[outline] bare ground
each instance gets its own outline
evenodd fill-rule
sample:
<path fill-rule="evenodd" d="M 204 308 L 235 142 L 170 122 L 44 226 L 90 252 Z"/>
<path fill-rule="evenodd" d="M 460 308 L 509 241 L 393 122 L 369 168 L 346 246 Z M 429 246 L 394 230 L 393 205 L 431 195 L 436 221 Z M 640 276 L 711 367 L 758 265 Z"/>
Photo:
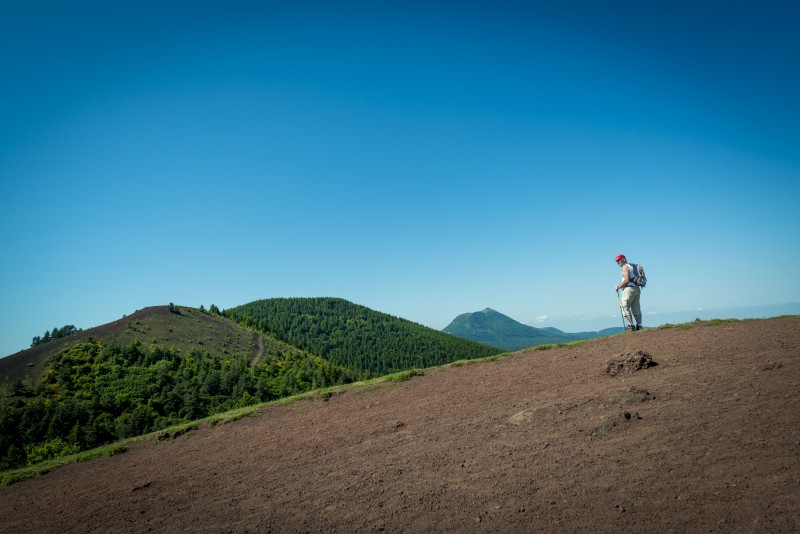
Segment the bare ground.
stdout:
<path fill-rule="evenodd" d="M 429 370 L 409 381 L 262 409 L 262 416 L 198 430 L 166 442 L 148 439 L 122 455 L 66 467 L 28 481 L 0 488 L 0 532 L 435 532 L 799 532 L 800 520 L 800 316 L 636 332 L 545 351 L 525 351 L 496 361 Z M 656 366 L 642 365 L 648 356 Z"/>

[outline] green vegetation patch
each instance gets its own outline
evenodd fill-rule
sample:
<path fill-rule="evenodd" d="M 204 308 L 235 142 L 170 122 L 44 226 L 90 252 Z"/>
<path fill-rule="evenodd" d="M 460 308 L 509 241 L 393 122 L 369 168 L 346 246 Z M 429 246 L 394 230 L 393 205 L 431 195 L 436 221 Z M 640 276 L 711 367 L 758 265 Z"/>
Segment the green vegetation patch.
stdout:
<path fill-rule="evenodd" d="M 716 326 L 733 323 L 740 322 L 740 320 L 735 318 L 702 320 L 698 318 L 691 322 L 676 324 L 666 323 L 657 327 L 659 329 L 689 330 L 695 326 Z"/>
<path fill-rule="evenodd" d="M 547 350 L 555 348 L 570 348 L 581 344 L 586 342 L 586 340 L 579 340 L 575 341 L 562 343 L 539 345 L 532 347 L 531 346 L 531 350 Z"/>
<path fill-rule="evenodd" d="M 718 326 L 724 324 L 735 323 L 740 321 L 737 319 L 713 319 L 709 320 L 700 322 L 704 326 Z"/>
<path fill-rule="evenodd" d="M 199 424 L 195 422 L 196 423 L 191 423 L 177 427 L 174 427 L 163 432 L 157 433 L 157 438 L 159 441 L 170 440 L 176 439 L 178 437 L 188 433 L 199 428 Z"/>
<path fill-rule="evenodd" d="M 420 376 L 425 374 L 421 370 L 415 369 L 404 371 L 386 376 L 385 379 L 388 382 L 402 382 L 410 380 L 414 376 Z"/>

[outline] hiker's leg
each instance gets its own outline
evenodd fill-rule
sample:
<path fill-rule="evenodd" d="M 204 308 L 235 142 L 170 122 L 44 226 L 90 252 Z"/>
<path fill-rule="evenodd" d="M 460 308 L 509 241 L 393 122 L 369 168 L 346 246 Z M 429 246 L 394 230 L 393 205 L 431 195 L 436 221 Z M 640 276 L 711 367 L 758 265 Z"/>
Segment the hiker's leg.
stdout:
<path fill-rule="evenodd" d="M 641 291 L 638 287 L 634 291 L 634 295 L 630 303 L 632 313 L 636 321 L 636 325 L 642 325 L 642 314 L 640 306 L 640 299 Z"/>
<path fill-rule="evenodd" d="M 622 291 L 621 304 L 624 315 L 631 326 L 635 325 L 634 324 L 633 319 L 631 312 L 631 301 L 633 297 L 633 288 L 627 287 Z"/>

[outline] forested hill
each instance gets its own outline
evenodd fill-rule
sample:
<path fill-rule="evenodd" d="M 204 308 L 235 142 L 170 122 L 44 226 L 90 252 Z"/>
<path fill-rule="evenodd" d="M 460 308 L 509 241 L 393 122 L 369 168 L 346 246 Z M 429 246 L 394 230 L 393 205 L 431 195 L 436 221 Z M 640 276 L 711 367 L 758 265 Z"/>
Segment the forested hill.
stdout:
<path fill-rule="evenodd" d="M 462 359 L 471 359 L 496 355 L 502 350 L 449 335 L 421 325 L 336 298 L 276 298 L 256 301 L 223 311 L 225 316 L 246 326 L 256 328 L 270 336 L 322 357 L 335 364 L 377 376 L 402 370 L 435 366 Z"/>

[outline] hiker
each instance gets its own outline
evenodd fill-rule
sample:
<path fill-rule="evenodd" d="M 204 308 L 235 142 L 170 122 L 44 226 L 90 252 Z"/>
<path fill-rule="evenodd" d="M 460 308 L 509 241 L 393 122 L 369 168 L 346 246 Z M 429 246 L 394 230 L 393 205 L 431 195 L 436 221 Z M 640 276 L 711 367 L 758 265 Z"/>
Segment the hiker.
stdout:
<path fill-rule="evenodd" d="M 640 304 L 640 297 L 641 291 L 639 286 L 633 281 L 634 275 L 632 268 L 623 254 L 618 254 L 615 259 L 616 263 L 622 267 L 622 282 L 615 287 L 616 292 L 623 289 L 620 305 L 629 324 L 626 330 L 634 331 L 642 329 L 642 318 Z M 634 317 L 636 322 L 633 321 Z"/>

